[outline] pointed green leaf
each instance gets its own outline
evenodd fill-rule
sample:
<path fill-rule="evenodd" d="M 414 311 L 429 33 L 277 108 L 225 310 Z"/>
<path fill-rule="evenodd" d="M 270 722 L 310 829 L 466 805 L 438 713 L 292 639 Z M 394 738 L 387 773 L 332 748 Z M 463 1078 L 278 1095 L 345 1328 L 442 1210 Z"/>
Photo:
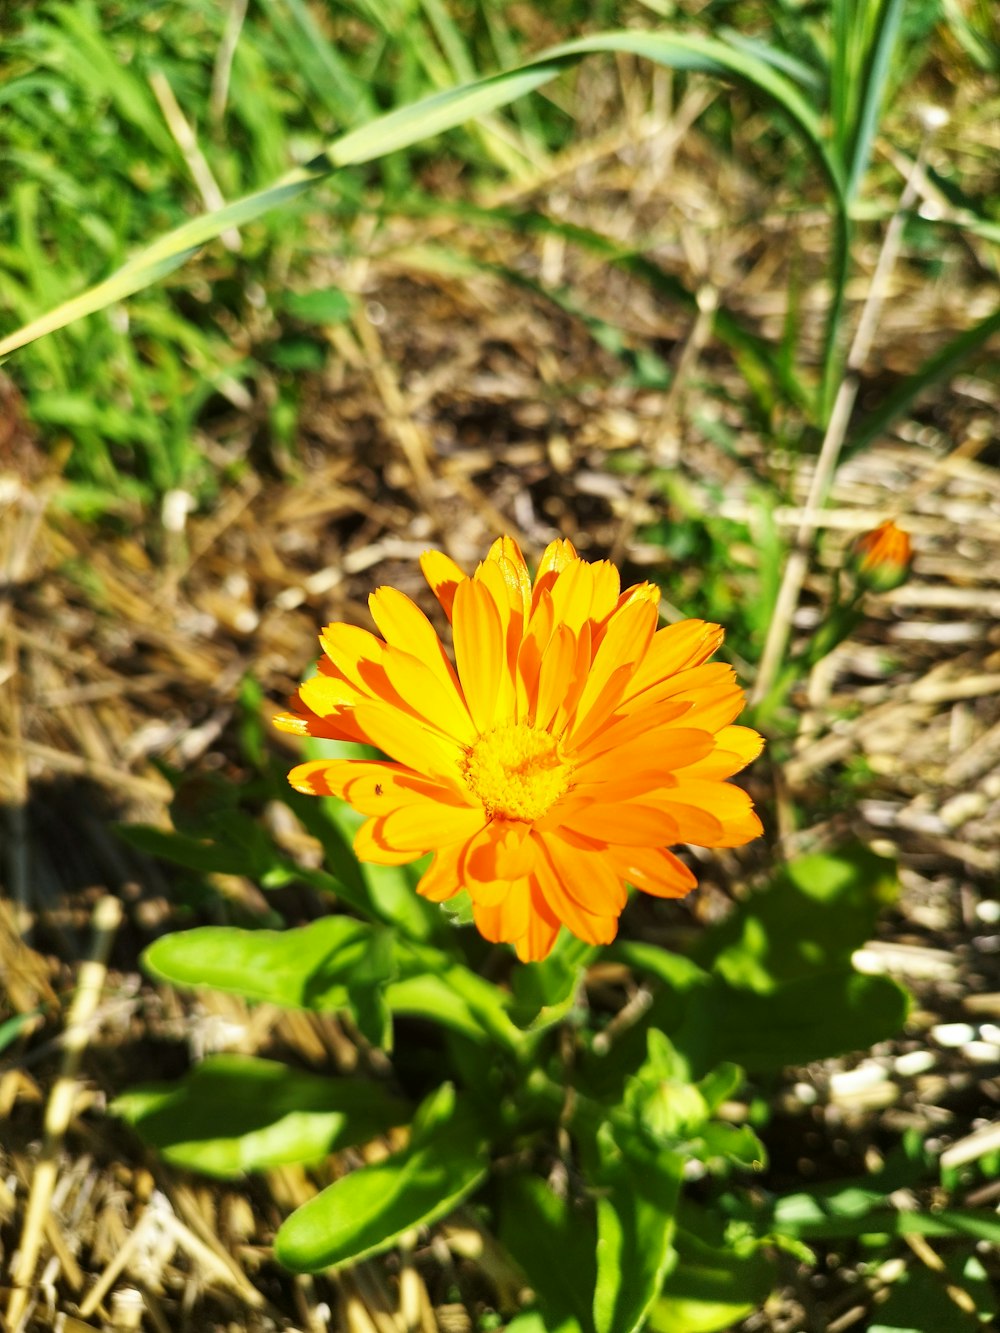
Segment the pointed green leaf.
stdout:
<path fill-rule="evenodd" d="M 662 1293 L 651 1310 L 649 1325 L 651 1333 L 719 1333 L 732 1327 L 763 1304 L 773 1287 L 777 1277 L 775 1263 L 757 1246 L 743 1253 L 721 1243 L 711 1244 L 683 1227 L 677 1229 L 674 1242 L 678 1258 L 666 1278 Z"/>
<path fill-rule="evenodd" d="M 731 984 L 763 993 L 785 982 L 848 966 L 852 953 L 872 936 L 880 910 L 894 900 L 898 890 L 898 876 L 894 862 L 861 846 L 802 857 L 781 868 L 767 888 L 748 896 L 726 920 L 705 935 L 695 951 L 697 961 Z"/>
<path fill-rule="evenodd" d="M 596 1333 L 638 1333 L 660 1290 L 669 1267 L 675 1213 L 683 1169 L 683 1156 L 652 1146 L 644 1140 L 604 1124 L 597 1134 L 601 1167 L 598 1178 L 597 1217 L 597 1276 L 593 1310 Z"/>
<path fill-rule="evenodd" d="M 596 1235 L 593 1207 L 584 1197 L 570 1201 L 558 1195 L 543 1179 L 525 1174 L 502 1177 L 498 1182 L 500 1240 L 524 1272 L 538 1299 L 545 1331 L 577 1327 L 593 1333 L 592 1301 L 596 1277 L 595 1255 Z"/>
<path fill-rule="evenodd" d="M 146 950 L 143 963 L 156 975 L 175 984 L 192 987 L 209 987 L 241 995 L 248 999 L 299 1008 L 331 1011 L 348 1005 L 348 988 L 381 985 L 392 975 L 391 933 L 345 917 L 326 917 L 306 926 L 282 931 L 241 929 L 234 927 L 203 927 L 162 937 Z"/>
<path fill-rule="evenodd" d="M 410 1145 L 403 1151 L 344 1176 L 294 1212 L 279 1230 L 275 1242 L 275 1254 L 284 1266 L 296 1272 L 316 1272 L 354 1262 L 387 1249 L 411 1228 L 432 1223 L 454 1210 L 484 1179 L 488 1165 L 484 1129 L 458 1105 L 453 1086 L 444 1084 L 420 1109 Z"/>
<path fill-rule="evenodd" d="M 110 1109 L 134 1127 L 144 1142 L 158 1149 L 169 1162 L 224 1179 L 280 1165 L 318 1162 L 334 1150 L 367 1140 L 409 1120 L 413 1109 L 375 1083 L 359 1079 L 325 1078 L 277 1062 L 228 1053 L 209 1057 L 178 1082 L 138 1085 L 117 1098 Z"/>
<path fill-rule="evenodd" d="M 716 38 L 634 30 L 603 33 L 562 44 L 542 53 L 519 68 L 444 90 L 388 113 L 340 137 L 307 164 L 292 169 L 270 186 L 178 226 L 131 258 L 111 276 L 0 340 L 0 358 L 44 335 L 129 296 L 170 273 L 207 242 L 229 228 L 242 226 L 273 208 L 292 201 L 343 166 L 371 161 L 486 114 L 539 87 L 587 54 L 626 52 L 671 68 L 697 71 L 746 84 L 781 108 L 826 175 L 832 189 L 839 216 L 843 218 L 840 164 L 828 153 L 818 114 L 796 84 L 765 58 Z"/>

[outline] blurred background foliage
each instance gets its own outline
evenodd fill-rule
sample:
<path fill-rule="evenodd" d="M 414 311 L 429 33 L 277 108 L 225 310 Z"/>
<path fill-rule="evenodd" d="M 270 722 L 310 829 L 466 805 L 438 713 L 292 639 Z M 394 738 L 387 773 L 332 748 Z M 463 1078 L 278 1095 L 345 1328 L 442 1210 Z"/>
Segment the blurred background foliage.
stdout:
<path fill-rule="evenodd" d="M 0 140 L 7 172 L 0 214 L 3 301 L 12 322 L 26 323 L 116 269 L 134 251 L 189 215 L 269 185 L 295 164 L 311 161 L 336 136 L 451 85 L 510 67 L 567 36 L 635 25 L 724 42 L 737 60 L 760 60 L 826 116 L 823 129 L 851 217 L 868 232 L 891 212 L 901 160 L 916 155 L 923 133 L 921 99 L 949 98 L 953 57 L 992 70 L 995 38 L 989 7 L 937 0 L 868 4 L 729 3 L 524 6 L 443 3 L 310 5 L 303 0 L 266 0 L 251 6 L 164 2 L 151 4 L 36 3 L 6 14 Z M 214 457 L 207 456 L 206 428 L 221 416 L 248 415 L 257 444 L 286 446 L 295 438 L 296 377 L 321 370 L 328 354 L 319 327 L 350 319 L 354 293 L 308 291 L 317 258 L 349 286 L 351 262 L 413 246 L 391 228 L 395 219 L 420 215 L 425 236 L 452 222 L 439 244 L 438 263 L 482 265 L 480 234 L 502 228 L 549 231 L 624 265 L 664 296 L 691 305 L 695 295 L 659 263 L 641 260 L 642 237 L 625 245 L 589 227 L 567 227 L 530 199 L 531 181 L 543 182 L 557 155 L 617 114 L 591 77 L 585 104 L 575 94 L 579 73 L 571 67 L 559 81 L 445 135 L 338 173 L 315 191 L 223 237 L 165 283 L 27 347 L 10 370 L 30 392 L 29 412 L 64 459 L 74 483 L 63 503 L 114 514 L 129 500 L 148 506 L 176 487 L 204 496 L 246 463 L 245 450 L 213 439 Z M 835 226 L 829 236 L 831 348 L 818 368 L 809 350 L 800 299 L 817 274 L 804 254 L 781 277 L 792 285 L 781 337 L 768 339 L 723 307 L 714 325 L 743 370 L 751 397 L 743 407 L 785 444 L 808 448 L 824 425 L 847 334 L 838 317 L 851 271 Z M 727 96 L 713 97 L 696 123 L 722 157 L 735 153 L 784 210 L 838 205 L 788 118 L 759 100 L 753 69 Z M 909 241 L 927 254 L 931 277 L 947 276 L 955 225 L 994 242 L 994 173 L 946 152 L 927 171 L 946 203 L 908 218 Z M 652 348 L 632 347 L 622 332 L 595 317 L 592 334 L 631 364 L 640 382 L 663 386 L 671 373 Z M 468 205 L 506 188 L 519 191 L 517 207 Z M 918 362 L 897 408 L 911 400 L 928 368 Z M 678 102 L 691 75 L 678 74 L 670 95 Z M 876 128 L 889 145 L 870 161 Z M 995 272 L 991 243 L 976 258 Z M 546 295 L 573 306 L 572 293 L 556 289 Z M 818 399 L 817 375 L 830 381 Z"/>

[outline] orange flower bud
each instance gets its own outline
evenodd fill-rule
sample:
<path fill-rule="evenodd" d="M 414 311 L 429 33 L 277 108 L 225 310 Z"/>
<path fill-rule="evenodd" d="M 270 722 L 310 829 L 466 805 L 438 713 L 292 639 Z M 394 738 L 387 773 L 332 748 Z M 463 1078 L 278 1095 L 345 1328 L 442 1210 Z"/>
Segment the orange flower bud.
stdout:
<path fill-rule="evenodd" d="M 887 592 L 901 585 L 907 578 L 912 557 L 911 537 L 891 520 L 888 520 L 858 537 L 851 548 L 851 564 L 860 584 L 875 591 Z"/>

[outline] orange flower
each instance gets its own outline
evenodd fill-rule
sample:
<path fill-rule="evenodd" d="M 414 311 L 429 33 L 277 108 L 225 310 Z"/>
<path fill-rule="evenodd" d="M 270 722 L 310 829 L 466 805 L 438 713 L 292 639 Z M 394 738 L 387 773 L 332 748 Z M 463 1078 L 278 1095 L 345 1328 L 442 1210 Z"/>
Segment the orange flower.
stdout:
<path fill-rule="evenodd" d="M 382 586 L 368 600 L 380 637 L 348 624 L 331 624 L 320 635 L 325 656 L 277 726 L 295 733 L 373 744 L 393 761 L 315 760 L 296 766 L 289 779 L 300 792 L 341 797 L 369 817 L 355 838 L 359 859 L 397 865 L 430 851 L 436 853 L 417 890 L 434 902 L 468 889 L 477 927 L 488 940 L 512 942 L 524 962 L 546 957 L 562 924 L 583 940 L 604 944 L 614 939 L 628 884 L 661 898 L 683 897 L 697 881 L 665 844 L 742 845 L 762 832 L 745 792 L 723 781 L 758 756 L 764 741 L 755 731 L 732 725 L 744 704 L 731 667 L 706 662 L 724 638 L 720 627 L 693 619 L 657 630 L 659 590 L 644 583 L 621 592 L 618 572 L 609 562 L 585 563 L 568 540 L 553 541 L 542 556 L 533 585 L 517 542 L 506 536 L 495 543 L 471 579 L 441 552 L 429 551 L 420 560 L 425 576 L 453 626 L 454 667 L 425 613 L 400 591 Z"/>
<path fill-rule="evenodd" d="M 901 585 L 907 577 L 912 556 L 911 540 L 908 534 L 896 526 L 892 520 L 887 520 L 871 530 L 864 533 L 855 540 L 852 549 L 853 564 L 859 581 L 866 586 L 881 592 L 889 591 Z"/>

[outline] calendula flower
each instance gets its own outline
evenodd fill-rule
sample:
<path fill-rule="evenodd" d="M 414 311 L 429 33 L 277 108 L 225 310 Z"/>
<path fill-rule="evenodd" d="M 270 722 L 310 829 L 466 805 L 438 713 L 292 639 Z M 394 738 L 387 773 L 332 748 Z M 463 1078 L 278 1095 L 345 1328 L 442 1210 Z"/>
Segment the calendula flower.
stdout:
<path fill-rule="evenodd" d="M 385 586 L 368 600 L 380 637 L 348 624 L 332 624 L 322 632 L 319 673 L 300 687 L 291 712 L 275 720 L 286 731 L 374 745 L 391 760 L 314 760 L 295 767 L 289 780 L 300 792 L 341 797 L 367 816 L 354 841 L 360 860 L 395 865 L 434 852 L 417 892 L 436 902 L 468 889 L 478 930 L 489 940 L 512 942 L 522 961 L 546 957 L 562 924 L 582 940 L 604 944 L 614 939 L 629 885 L 658 897 L 681 897 L 697 884 L 691 872 L 668 848 L 679 843 L 731 848 L 759 836 L 762 828 L 745 791 L 723 781 L 758 756 L 763 743 L 757 732 L 733 724 L 744 704 L 731 667 L 707 662 L 724 637 L 719 626 L 692 619 L 657 630 L 659 590 L 645 582 L 621 592 L 618 571 L 608 561 L 585 562 L 567 539 L 553 542 L 542 555 L 533 584 L 517 542 L 506 536 L 496 542 L 471 578 L 443 553 L 428 551 L 420 561 L 425 576 L 452 625 L 454 665 L 428 618 L 406 595 Z"/>
<path fill-rule="evenodd" d="M 887 520 L 871 530 L 864 533 L 855 540 L 851 549 L 852 563 L 859 583 L 878 592 L 890 591 L 903 583 L 907 578 L 912 557 L 911 537 L 891 520 Z"/>

